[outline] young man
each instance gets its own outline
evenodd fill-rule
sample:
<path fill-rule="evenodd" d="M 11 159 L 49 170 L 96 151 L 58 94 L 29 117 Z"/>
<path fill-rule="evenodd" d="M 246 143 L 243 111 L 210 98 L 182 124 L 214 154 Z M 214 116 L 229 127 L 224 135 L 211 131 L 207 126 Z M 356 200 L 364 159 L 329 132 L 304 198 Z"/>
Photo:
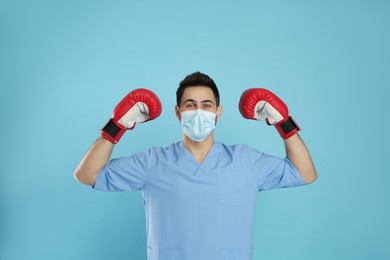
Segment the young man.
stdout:
<path fill-rule="evenodd" d="M 113 147 L 127 129 L 132 129 L 136 124 L 157 118 L 161 111 L 161 105 L 154 93 L 144 89 L 139 89 L 132 92 L 121 101 L 115 109 L 113 117 L 102 130 L 102 136 L 94 143 L 80 163 L 74 174 L 76 179 L 98 190 L 113 191 L 142 191 L 146 212 L 148 260 L 252 260 L 253 226 L 256 197 L 258 191 L 297 186 L 311 183 L 318 177 L 308 151 L 298 134 L 299 127 L 288 115 L 287 106 L 274 94 L 264 89 L 249 89 L 243 93 L 239 105 L 240 111 L 245 118 L 264 121 L 275 126 L 284 140 L 287 158 L 282 159 L 259 152 L 245 145 L 236 145 L 230 146 L 214 141 L 214 129 L 223 112 L 219 102 L 219 92 L 213 80 L 205 74 L 197 72 L 187 76 L 181 83 L 177 91 L 176 115 L 183 130 L 183 140 L 164 148 L 153 148 L 124 157 L 109 160 Z"/>

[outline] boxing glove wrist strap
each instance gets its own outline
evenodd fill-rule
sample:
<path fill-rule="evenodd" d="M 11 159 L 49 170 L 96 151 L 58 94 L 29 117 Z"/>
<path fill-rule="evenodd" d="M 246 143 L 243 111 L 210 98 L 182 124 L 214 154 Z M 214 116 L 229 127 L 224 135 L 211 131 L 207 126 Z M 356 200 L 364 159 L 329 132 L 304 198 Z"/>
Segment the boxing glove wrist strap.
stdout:
<path fill-rule="evenodd" d="M 124 133 L 125 131 L 125 129 L 120 127 L 116 124 L 112 118 L 111 118 L 106 125 L 102 128 L 101 132 L 103 137 L 107 139 L 111 142 L 115 144 L 118 142 Z"/>
<path fill-rule="evenodd" d="M 276 125 L 275 126 L 279 133 L 283 139 L 287 139 L 296 133 L 300 130 L 300 128 L 293 118 L 289 116 L 286 120 Z"/>

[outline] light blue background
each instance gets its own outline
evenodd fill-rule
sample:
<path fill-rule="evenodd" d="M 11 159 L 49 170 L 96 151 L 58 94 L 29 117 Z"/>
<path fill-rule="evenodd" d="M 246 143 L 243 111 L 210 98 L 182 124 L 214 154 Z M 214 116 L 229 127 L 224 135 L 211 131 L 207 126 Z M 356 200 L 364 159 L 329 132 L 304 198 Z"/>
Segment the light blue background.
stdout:
<path fill-rule="evenodd" d="M 224 112 L 216 130 L 216 140 L 229 144 L 244 143 L 264 152 L 284 157 L 284 146 L 275 129 L 264 124 L 243 119 L 236 108 L 240 95 L 246 88 L 263 87 L 272 90 L 286 102 L 292 115 L 302 128 L 301 135 L 309 148 L 319 174 L 318 182 L 305 187 L 259 193 L 257 202 L 254 251 L 254 260 L 303 259 L 390 259 L 389 235 L 390 231 L 389 153 L 390 21 L 390 0 L 354 1 L 178 1 L 54 1 L 0 0 L 1 171 L 0 192 L 0 259 L 8 260 L 21 259 L 83 259 L 146 259 L 146 244 L 144 211 L 140 193 L 108 193 L 92 191 L 89 187 L 78 184 L 73 178 L 73 171 L 110 116 L 115 105 L 132 89 L 142 87 L 151 89 L 160 96 L 163 106 L 162 116 L 126 134 L 113 152 L 114 157 L 142 150 L 151 146 L 164 146 L 181 139 L 181 131 L 174 115 L 175 92 L 179 82 L 184 76 L 197 70 L 207 73 L 215 80 L 220 89 Z"/>

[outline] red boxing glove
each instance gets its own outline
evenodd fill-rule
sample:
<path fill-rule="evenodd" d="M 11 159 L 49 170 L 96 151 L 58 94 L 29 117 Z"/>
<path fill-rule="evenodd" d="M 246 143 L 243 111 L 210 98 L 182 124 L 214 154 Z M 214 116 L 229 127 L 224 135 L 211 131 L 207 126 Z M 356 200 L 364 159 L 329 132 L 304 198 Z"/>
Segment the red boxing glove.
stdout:
<path fill-rule="evenodd" d="M 266 121 L 268 125 L 274 125 L 283 139 L 287 139 L 297 133 L 300 129 L 294 120 L 290 117 L 288 113 L 288 109 L 286 105 L 283 101 L 270 91 L 266 89 L 260 88 L 252 88 L 244 91 L 240 99 L 239 106 L 240 112 L 244 118 L 255 120 L 261 120 Z"/>
<path fill-rule="evenodd" d="M 103 137 L 107 139 L 111 142 L 115 144 L 120 140 L 126 130 L 132 130 L 137 123 L 141 123 L 152 120 L 156 118 L 161 114 L 162 108 L 161 103 L 159 99 L 156 94 L 149 90 L 140 88 L 135 90 L 131 92 L 125 97 L 122 100 L 115 108 L 113 112 L 113 116 L 103 128 L 102 127 L 101 133 Z"/>

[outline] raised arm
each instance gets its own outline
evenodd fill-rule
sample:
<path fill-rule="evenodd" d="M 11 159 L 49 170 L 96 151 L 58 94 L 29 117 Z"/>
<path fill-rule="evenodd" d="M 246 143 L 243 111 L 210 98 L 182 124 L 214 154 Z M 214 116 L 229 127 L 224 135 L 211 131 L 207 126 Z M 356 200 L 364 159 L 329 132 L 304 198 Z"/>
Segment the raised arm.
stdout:
<path fill-rule="evenodd" d="M 114 146 L 110 141 L 100 136 L 87 152 L 80 162 L 75 171 L 74 176 L 80 183 L 92 186 L 95 184 L 96 177 L 100 171 L 109 160 Z"/>
<path fill-rule="evenodd" d="M 298 134 L 300 128 L 296 123 L 289 115 L 287 106 L 283 101 L 269 90 L 260 88 L 253 88 L 245 91 L 240 98 L 239 108 L 241 113 L 245 118 L 255 120 L 264 120 L 269 125 L 274 125 L 282 138 L 284 139 L 287 157 L 297 169 L 301 175 L 303 180 L 308 184 L 316 180 L 317 176 L 317 173 L 308 150 L 306 146 Z"/>
<path fill-rule="evenodd" d="M 155 119 L 161 114 L 162 109 L 161 102 L 155 94 L 149 90 L 145 89 L 136 89 L 128 94 L 114 109 L 113 116 L 101 131 L 101 135 L 88 151 L 79 164 L 74 173 L 74 177 L 81 183 L 92 186 L 95 184 L 98 173 L 103 168 L 110 158 L 114 146 L 121 138 L 126 130 L 132 130 L 137 123 L 141 123 Z"/>
<path fill-rule="evenodd" d="M 298 134 L 296 134 L 285 140 L 284 139 L 287 157 L 293 164 L 297 169 L 301 175 L 306 184 L 311 183 L 317 179 L 317 173 L 309 152 L 306 146 Z"/>

